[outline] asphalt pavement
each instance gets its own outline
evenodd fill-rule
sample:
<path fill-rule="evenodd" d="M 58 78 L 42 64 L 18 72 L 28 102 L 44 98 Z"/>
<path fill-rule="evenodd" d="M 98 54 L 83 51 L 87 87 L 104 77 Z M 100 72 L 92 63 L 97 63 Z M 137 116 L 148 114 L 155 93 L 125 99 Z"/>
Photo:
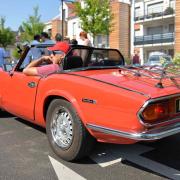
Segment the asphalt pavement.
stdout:
<path fill-rule="evenodd" d="M 83 179 L 94 180 L 139 180 L 144 179 L 148 180 L 173 179 L 180 179 L 180 134 L 163 139 L 155 142 L 147 143 L 138 143 L 134 145 L 118 145 L 97 143 L 93 151 L 89 156 L 80 161 L 72 163 L 70 162 L 66 162 L 57 157 L 52 151 L 47 140 L 45 129 L 41 128 L 40 127 L 13 116 L 5 112 L 0 114 L 0 180 L 59 180 L 79 180 Z"/>

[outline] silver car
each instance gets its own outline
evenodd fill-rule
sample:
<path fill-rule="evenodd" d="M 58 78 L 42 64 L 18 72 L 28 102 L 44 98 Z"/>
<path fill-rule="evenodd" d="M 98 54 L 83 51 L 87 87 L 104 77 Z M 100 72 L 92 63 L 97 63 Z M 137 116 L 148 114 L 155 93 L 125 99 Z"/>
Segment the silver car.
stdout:
<path fill-rule="evenodd" d="M 161 52 L 154 52 L 152 53 L 151 53 L 147 62 L 145 65 L 151 65 L 149 66 L 158 65 L 162 66 L 164 64 L 171 64 L 172 62 L 172 58 L 171 56 Z"/>

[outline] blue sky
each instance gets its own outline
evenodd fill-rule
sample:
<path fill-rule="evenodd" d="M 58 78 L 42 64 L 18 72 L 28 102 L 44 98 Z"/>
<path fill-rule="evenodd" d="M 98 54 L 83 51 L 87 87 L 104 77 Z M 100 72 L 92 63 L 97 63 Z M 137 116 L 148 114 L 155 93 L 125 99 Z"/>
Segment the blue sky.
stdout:
<path fill-rule="evenodd" d="M 9 27 L 13 30 L 17 30 L 19 26 L 20 26 L 22 22 L 27 20 L 29 16 L 33 14 L 33 7 L 34 7 L 38 5 L 39 7 L 39 15 L 41 15 L 41 20 L 42 22 L 46 22 L 53 18 L 54 17 L 59 14 L 59 7 L 60 1 L 58 0 L 14 0 L 8 1 L 10 0 L 4 1 L 6 0 L 0 0 L 0 16 L 4 16 L 6 18 L 5 27 Z"/>

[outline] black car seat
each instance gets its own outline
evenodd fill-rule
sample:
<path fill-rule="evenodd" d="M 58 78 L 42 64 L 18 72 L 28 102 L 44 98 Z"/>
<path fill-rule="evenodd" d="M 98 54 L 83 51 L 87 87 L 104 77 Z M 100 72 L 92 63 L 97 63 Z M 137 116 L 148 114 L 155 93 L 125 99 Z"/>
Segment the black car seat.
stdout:
<path fill-rule="evenodd" d="M 83 67 L 83 61 L 81 57 L 82 56 L 70 56 L 66 58 L 65 57 L 63 64 L 63 69 L 66 70 L 70 69 Z"/>

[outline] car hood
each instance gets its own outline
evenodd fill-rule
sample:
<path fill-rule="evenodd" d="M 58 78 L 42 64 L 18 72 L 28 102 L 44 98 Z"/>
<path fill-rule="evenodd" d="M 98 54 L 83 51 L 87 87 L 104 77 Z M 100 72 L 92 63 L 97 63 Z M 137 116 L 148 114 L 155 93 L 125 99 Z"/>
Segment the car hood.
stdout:
<path fill-rule="evenodd" d="M 162 88 L 156 87 L 159 81 L 150 77 L 142 76 L 135 76 L 134 73 L 130 73 L 130 72 L 126 70 L 116 69 L 109 69 L 103 70 L 105 69 L 101 70 L 88 70 L 84 71 L 74 72 L 72 73 L 74 74 L 88 78 L 99 81 L 99 82 L 103 83 L 107 83 L 111 85 L 114 85 L 120 88 L 122 88 L 144 94 L 152 98 L 173 94 L 180 93 L 180 89 L 178 87 L 175 83 L 168 79 L 165 79 L 162 81 L 164 88 Z M 179 83 L 180 85 L 180 83 L 179 79 L 177 83 Z"/>

